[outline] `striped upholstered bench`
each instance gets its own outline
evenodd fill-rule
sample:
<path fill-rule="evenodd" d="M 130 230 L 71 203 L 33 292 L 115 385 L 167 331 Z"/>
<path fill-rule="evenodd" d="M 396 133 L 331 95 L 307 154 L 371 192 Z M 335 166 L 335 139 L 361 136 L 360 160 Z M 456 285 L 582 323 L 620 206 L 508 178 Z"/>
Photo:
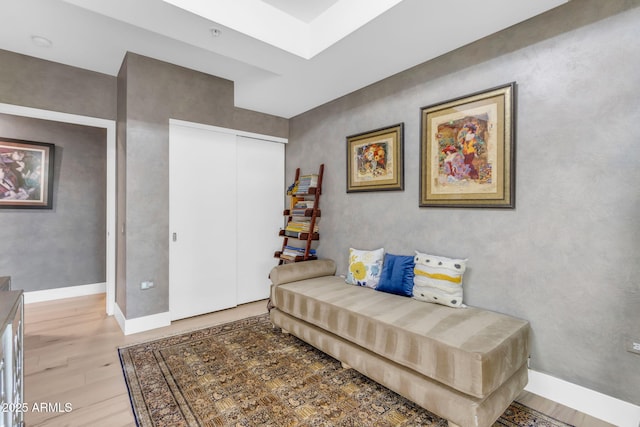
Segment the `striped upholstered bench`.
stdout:
<path fill-rule="evenodd" d="M 529 322 L 502 314 L 472 307 L 453 308 L 346 284 L 344 278 L 335 276 L 336 266 L 332 260 L 317 260 L 278 266 L 271 271 L 271 304 L 270 317 L 273 324 L 305 341 L 388 388 L 411 400 L 437 415 L 448 420 L 450 425 L 471 426 L 491 426 L 524 388 L 528 380 L 527 360 L 529 353 Z"/>

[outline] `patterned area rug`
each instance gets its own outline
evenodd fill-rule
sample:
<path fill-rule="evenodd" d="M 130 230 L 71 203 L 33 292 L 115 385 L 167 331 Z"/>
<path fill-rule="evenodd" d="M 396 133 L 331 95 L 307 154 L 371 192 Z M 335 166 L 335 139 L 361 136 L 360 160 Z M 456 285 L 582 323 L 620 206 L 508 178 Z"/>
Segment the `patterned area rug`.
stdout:
<path fill-rule="evenodd" d="M 447 422 L 363 376 L 352 369 L 343 369 L 338 361 L 290 335 L 285 335 L 273 329 L 266 314 L 238 321 L 131 346 L 120 348 L 119 353 L 136 420 L 140 427 L 222 426 L 447 426 Z M 568 425 L 514 402 L 494 425 L 540 427 Z"/>

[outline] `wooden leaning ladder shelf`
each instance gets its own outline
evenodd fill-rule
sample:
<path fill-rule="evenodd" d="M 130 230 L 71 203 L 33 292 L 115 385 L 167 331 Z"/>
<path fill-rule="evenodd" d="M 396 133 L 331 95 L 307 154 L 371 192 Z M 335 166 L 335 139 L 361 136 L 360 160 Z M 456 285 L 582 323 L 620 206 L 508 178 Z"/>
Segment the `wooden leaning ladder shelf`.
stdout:
<path fill-rule="evenodd" d="M 283 214 L 286 218 L 286 228 L 281 230 L 279 234 L 283 237 L 282 249 L 276 252 L 274 256 L 279 259 L 279 264 L 283 264 L 289 262 L 297 262 L 318 259 L 311 249 L 311 242 L 315 240 L 319 240 L 319 234 L 316 230 L 317 220 L 321 215 L 320 206 L 320 198 L 322 191 L 322 184 L 324 168 L 324 164 L 321 164 L 317 175 L 317 181 L 313 182 L 315 185 L 307 187 L 303 185 L 299 186 L 303 178 L 315 177 L 315 175 L 300 175 L 300 168 L 296 169 L 294 184 L 294 188 L 290 195 L 291 197 L 290 209 L 286 209 Z M 304 250 L 301 255 L 289 255 L 285 254 L 287 247 L 289 244 L 289 239 L 296 239 L 304 243 Z M 309 227 L 301 231 L 296 231 L 286 230 L 296 223 L 294 220 L 295 216 L 303 218 L 302 224 Z M 312 207 L 295 207 L 300 202 L 304 205 L 312 201 Z"/>

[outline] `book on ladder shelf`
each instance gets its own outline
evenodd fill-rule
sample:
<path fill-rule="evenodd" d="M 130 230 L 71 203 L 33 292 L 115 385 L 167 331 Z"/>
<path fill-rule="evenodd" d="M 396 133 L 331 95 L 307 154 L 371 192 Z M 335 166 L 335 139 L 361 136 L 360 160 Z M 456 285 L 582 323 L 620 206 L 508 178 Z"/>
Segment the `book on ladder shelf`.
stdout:
<path fill-rule="evenodd" d="M 317 174 L 300 175 L 300 168 L 296 169 L 294 183 L 288 188 L 287 193 L 290 199 L 289 208 L 285 210 L 283 214 L 286 219 L 286 224 L 279 234 L 284 238 L 281 250 L 276 252 L 274 256 L 279 260 L 279 264 L 317 259 L 316 249 L 312 247 L 312 242 L 319 240 L 319 232 L 318 221 L 321 215 L 320 206 L 320 197 L 322 193 L 322 182 L 325 164 L 321 164 Z"/>

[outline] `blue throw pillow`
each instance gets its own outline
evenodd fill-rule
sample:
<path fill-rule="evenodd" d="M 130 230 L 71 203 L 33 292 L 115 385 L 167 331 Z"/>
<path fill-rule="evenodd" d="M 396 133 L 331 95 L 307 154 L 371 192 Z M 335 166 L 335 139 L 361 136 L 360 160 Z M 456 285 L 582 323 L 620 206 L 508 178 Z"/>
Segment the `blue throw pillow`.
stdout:
<path fill-rule="evenodd" d="M 415 264 L 413 256 L 405 256 L 401 255 L 385 254 L 380 280 L 375 290 L 410 297 L 413 295 L 414 278 L 414 270 Z"/>

